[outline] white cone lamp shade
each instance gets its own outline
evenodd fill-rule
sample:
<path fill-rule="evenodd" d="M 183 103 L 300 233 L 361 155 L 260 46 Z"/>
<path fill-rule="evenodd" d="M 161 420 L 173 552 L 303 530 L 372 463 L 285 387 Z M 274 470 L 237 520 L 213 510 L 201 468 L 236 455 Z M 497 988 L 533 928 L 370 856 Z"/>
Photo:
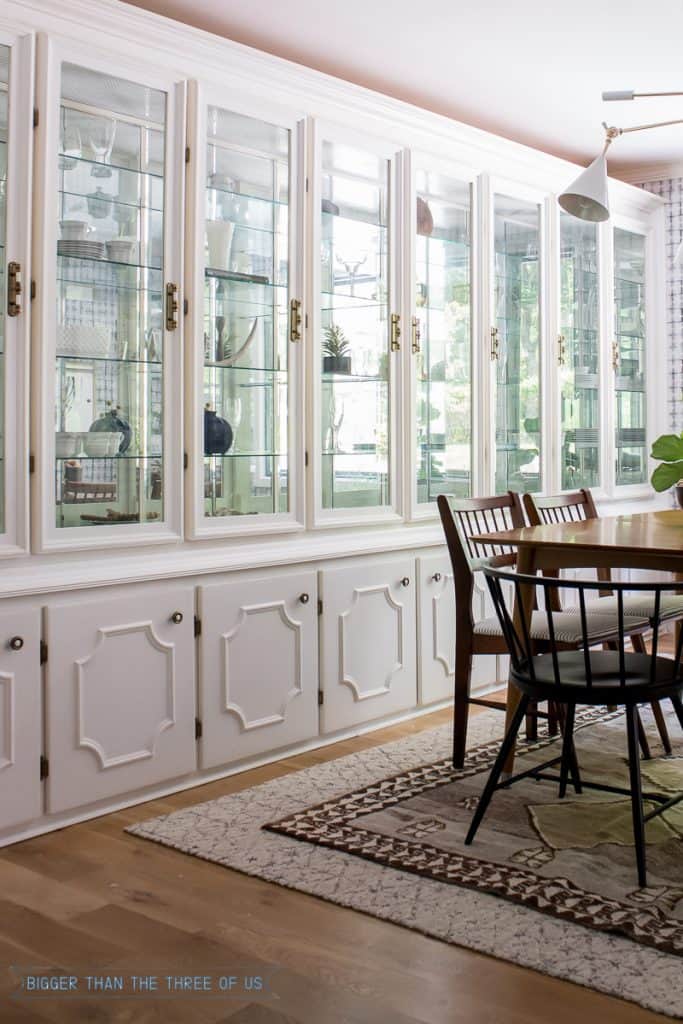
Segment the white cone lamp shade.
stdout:
<path fill-rule="evenodd" d="M 608 183 L 607 179 L 606 148 L 577 178 L 558 199 L 559 204 L 567 213 L 586 221 L 597 222 L 609 219 Z"/>

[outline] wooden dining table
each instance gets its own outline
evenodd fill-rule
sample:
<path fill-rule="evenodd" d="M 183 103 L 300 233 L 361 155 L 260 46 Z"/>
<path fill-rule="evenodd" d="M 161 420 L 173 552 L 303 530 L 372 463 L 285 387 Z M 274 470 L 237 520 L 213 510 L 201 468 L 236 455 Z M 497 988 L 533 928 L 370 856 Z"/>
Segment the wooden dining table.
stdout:
<path fill-rule="evenodd" d="M 675 574 L 676 578 L 683 579 L 683 510 L 664 510 L 592 519 L 576 522 L 563 522 L 488 533 L 470 537 L 475 544 L 485 546 L 508 546 L 518 549 L 516 571 L 521 575 L 533 575 L 545 569 L 590 568 L 663 570 Z M 523 615 L 528 622 L 533 607 L 534 587 L 519 587 L 520 600 L 513 611 L 517 622 Z M 509 724 L 521 695 L 516 687 L 508 685 L 506 724 Z M 512 772 L 514 751 L 506 765 L 506 772 Z"/>

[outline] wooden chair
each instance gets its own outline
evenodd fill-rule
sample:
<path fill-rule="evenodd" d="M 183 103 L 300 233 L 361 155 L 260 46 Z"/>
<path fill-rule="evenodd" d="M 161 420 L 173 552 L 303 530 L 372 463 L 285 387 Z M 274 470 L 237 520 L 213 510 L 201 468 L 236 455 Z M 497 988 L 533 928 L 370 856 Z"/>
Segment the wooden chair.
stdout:
<path fill-rule="evenodd" d="M 677 796 L 647 792 L 646 799 L 656 807 L 644 814 L 637 735 L 638 703 L 670 699 L 683 728 L 683 674 L 681 670 L 683 632 L 677 641 L 674 658 L 658 657 L 662 606 L 679 584 L 615 582 L 611 586 L 616 595 L 619 625 L 616 650 L 594 650 L 589 625 L 590 616 L 588 596 L 599 593 L 603 581 L 566 581 L 566 586 L 577 594 L 583 635 L 576 651 L 566 652 L 555 641 L 558 620 L 564 614 L 553 609 L 552 593 L 557 590 L 557 577 L 522 576 L 485 566 L 484 571 L 511 659 L 511 681 L 521 692 L 521 698 L 477 806 L 464 845 L 471 845 L 495 791 L 524 778 L 559 782 L 559 797 L 563 799 L 570 779 L 578 798 L 584 788 L 630 795 L 639 886 L 647 885 L 645 823 L 683 799 L 683 793 Z M 602 705 L 622 706 L 625 710 L 630 782 L 630 789 L 588 780 L 581 775 L 573 740 L 576 707 Z M 530 701 L 553 700 L 566 708 L 561 755 L 500 782 L 500 777 Z M 543 592 L 550 637 L 548 650 L 542 658 L 537 655 L 530 628 L 524 620 L 516 624 L 502 588 L 512 585 L 515 602 L 520 602 L 521 586 L 531 586 Z M 644 629 L 653 629 L 651 651 L 625 652 L 625 637 L 634 635 L 633 620 L 623 612 L 628 592 L 633 590 L 641 602 L 652 608 L 652 615 L 644 621 Z M 559 777 L 547 771 L 559 763 Z M 600 803 L 595 805 L 596 819 L 600 814 Z"/>
<path fill-rule="evenodd" d="M 530 526 L 536 525 L 578 522 L 599 517 L 590 489 L 582 489 L 576 492 L 547 496 L 525 494 L 523 498 L 525 509 Z M 628 615 L 651 617 L 653 610 L 651 596 L 636 593 L 624 595 L 624 612 Z M 660 613 L 662 622 L 683 619 L 683 596 L 667 592 L 662 598 Z M 663 714 L 658 702 L 654 701 L 651 706 L 661 741 L 666 754 L 671 754 L 671 744 Z M 616 599 L 610 596 L 612 591 L 607 587 L 599 592 L 598 600 L 605 610 L 616 611 Z M 646 654 L 645 639 L 641 633 L 636 633 L 630 638 L 634 651 Z M 642 724 L 638 716 L 640 742 L 645 757 L 650 758 L 649 744 Z M 598 580 L 608 584 L 612 581 L 610 570 L 603 567 L 596 570 Z"/>
<path fill-rule="evenodd" d="M 504 655 L 509 652 L 496 615 L 475 623 L 472 608 L 475 574 L 485 566 L 512 567 L 516 562 L 516 549 L 494 545 L 477 545 L 471 539 L 472 535 L 523 527 L 525 523 L 520 496 L 512 491 L 502 496 L 481 498 L 455 499 L 446 495 L 438 496 L 437 501 L 454 575 L 456 644 L 455 661 L 453 763 L 459 769 L 464 763 L 470 703 L 505 710 L 505 703 L 470 696 L 472 659 L 476 655 Z M 569 649 L 574 649 L 582 635 L 577 612 L 559 612 L 558 626 L 562 627 L 558 640 Z M 594 643 L 613 641 L 618 632 L 616 615 L 611 613 L 591 616 L 591 633 Z M 531 705 L 527 719 L 527 736 L 535 738 L 538 717 L 548 717 L 551 735 L 557 731 L 556 708 L 549 708 L 547 716 Z M 548 639 L 546 612 L 534 611 L 532 630 L 535 642 L 542 650 Z"/>

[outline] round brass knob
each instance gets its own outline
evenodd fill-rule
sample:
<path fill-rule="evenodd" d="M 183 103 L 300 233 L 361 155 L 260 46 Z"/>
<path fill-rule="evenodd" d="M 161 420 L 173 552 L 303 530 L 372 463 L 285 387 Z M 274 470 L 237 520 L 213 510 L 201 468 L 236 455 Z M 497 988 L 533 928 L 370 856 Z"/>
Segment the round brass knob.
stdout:
<path fill-rule="evenodd" d="M 183 619 L 183 614 L 179 611 L 175 611 L 171 616 L 171 620 L 174 624 L 178 624 L 182 623 Z"/>
<path fill-rule="evenodd" d="M 442 574 L 439 572 L 437 572 L 433 574 L 432 579 L 434 582 L 440 582 L 442 578 Z"/>
<path fill-rule="evenodd" d="M 18 651 L 22 649 L 24 645 L 24 639 L 20 636 L 13 636 L 9 641 L 8 645 L 12 651 Z"/>
<path fill-rule="evenodd" d="M 302 593 L 299 598 L 299 600 L 302 604 L 306 604 L 309 602 L 310 598 L 308 593 Z"/>
<path fill-rule="evenodd" d="M 408 587 L 410 585 L 410 581 L 409 577 L 403 577 L 401 581 L 401 585 L 404 587 Z"/>

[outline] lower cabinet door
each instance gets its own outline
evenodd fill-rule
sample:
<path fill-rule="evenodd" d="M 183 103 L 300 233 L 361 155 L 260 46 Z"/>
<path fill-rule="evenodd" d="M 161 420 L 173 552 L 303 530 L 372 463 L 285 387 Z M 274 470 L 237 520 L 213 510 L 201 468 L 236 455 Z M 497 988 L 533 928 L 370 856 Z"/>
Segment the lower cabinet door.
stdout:
<path fill-rule="evenodd" d="M 321 621 L 321 679 L 323 695 L 321 722 L 323 731 L 328 732 L 345 728 L 414 706 L 417 702 L 415 559 L 409 556 L 391 561 L 358 562 L 351 566 L 323 570 L 320 575 L 323 610 Z"/>
<path fill-rule="evenodd" d="M 266 578 L 244 578 L 199 587 L 200 614 L 202 625 L 200 651 L 200 714 L 202 725 L 200 765 L 206 769 L 312 738 L 318 734 L 317 583 L 315 572 L 275 574 Z"/>
<path fill-rule="evenodd" d="M 40 655 L 40 609 L 18 609 L 0 613 L 0 831 L 37 817 L 42 813 L 42 784 L 40 780 L 40 759 L 42 743 L 42 711 Z"/>
<path fill-rule="evenodd" d="M 196 769 L 195 711 L 194 594 L 192 586 L 145 584 L 128 588 L 117 596 L 84 594 L 46 608 L 48 654 L 47 669 L 47 733 L 50 770 L 47 782 L 48 811 L 61 811 L 153 785 Z"/>

